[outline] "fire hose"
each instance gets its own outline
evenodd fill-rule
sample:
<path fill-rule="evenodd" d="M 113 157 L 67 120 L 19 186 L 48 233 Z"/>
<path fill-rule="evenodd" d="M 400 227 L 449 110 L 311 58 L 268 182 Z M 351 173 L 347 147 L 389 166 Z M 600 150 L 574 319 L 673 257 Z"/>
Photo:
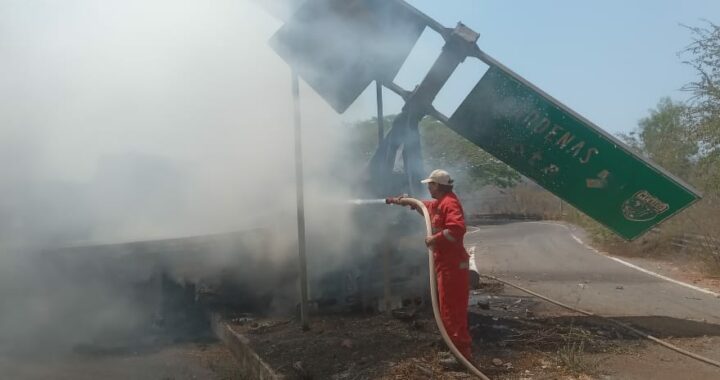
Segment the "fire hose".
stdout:
<path fill-rule="evenodd" d="M 457 359 L 461 363 L 472 373 L 483 380 L 491 380 L 477 368 L 466 358 L 459 351 L 448 335 L 440 316 L 437 289 L 437 281 L 435 269 L 435 264 L 432 249 L 428 247 L 429 272 L 431 300 L 434 318 L 441 335 L 444 341 L 453 354 Z M 432 235 L 432 227 L 428 210 L 422 202 L 416 199 L 402 196 L 402 200 L 411 203 L 422 211 L 426 226 L 427 237 Z M 390 197 L 385 202 L 389 204 L 392 203 Z"/>

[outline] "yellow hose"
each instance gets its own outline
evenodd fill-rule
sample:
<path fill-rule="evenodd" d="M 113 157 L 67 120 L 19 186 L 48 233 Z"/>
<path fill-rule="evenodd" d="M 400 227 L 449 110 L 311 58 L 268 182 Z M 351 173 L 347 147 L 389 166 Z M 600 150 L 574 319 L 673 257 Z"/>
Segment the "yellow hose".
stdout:
<path fill-rule="evenodd" d="M 457 359 L 461 363 L 472 373 L 483 380 L 491 380 L 477 368 L 466 358 L 461 354 L 448 335 L 440 316 L 437 291 L 437 283 L 434 259 L 432 250 L 428 247 L 429 268 L 430 272 L 429 274 L 431 293 L 431 300 L 434 317 L 437 325 L 442 337 L 446 344 Z M 401 200 L 410 202 L 417 207 L 422 210 L 426 226 L 427 237 L 432 235 L 432 227 L 428 211 L 424 203 L 416 199 L 404 197 Z"/>

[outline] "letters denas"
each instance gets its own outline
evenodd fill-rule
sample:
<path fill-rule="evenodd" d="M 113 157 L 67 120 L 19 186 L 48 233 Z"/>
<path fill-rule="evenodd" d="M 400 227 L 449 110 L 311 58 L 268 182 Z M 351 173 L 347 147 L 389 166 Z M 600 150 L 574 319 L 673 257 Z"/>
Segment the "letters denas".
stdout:
<path fill-rule="evenodd" d="M 581 164 L 586 164 L 590 161 L 592 157 L 599 154 L 599 150 L 595 147 L 589 145 L 583 140 L 581 140 L 557 124 L 553 124 L 549 118 L 540 114 L 536 111 L 526 114 L 521 123 L 535 135 L 544 135 L 544 140 L 573 157 L 577 158 Z"/>

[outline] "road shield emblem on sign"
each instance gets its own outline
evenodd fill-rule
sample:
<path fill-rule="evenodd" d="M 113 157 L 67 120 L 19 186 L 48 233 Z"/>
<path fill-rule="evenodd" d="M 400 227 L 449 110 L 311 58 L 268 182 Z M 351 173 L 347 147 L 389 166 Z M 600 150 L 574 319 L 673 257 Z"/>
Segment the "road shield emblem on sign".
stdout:
<path fill-rule="evenodd" d="M 622 206 L 622 211 L 625 218 L 632 221 L 644 222 L 645 221 L 650 221 L 669 209 L 669 205 L 663 202 L 645 190 L 641 190 L 633 195 L 632 197 L 624 202 Z"/>

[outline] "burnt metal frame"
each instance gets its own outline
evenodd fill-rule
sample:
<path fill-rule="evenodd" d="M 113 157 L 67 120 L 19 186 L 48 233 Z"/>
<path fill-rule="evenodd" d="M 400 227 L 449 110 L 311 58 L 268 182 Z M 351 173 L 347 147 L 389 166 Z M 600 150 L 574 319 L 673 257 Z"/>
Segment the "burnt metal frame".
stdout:
<path fill-rule="evenodd" d="M 399 190 L 383 180 L 391 177 L 398 151 L 402 148 L 403 167 L 407 180 L 406 187 L 400 190 L 416 196 L 423 194 L 424 190 L 420 186 L 420 181 L 425 175 L 423 168 L 419 129 L 419 123 L 425 116 L 430 115 L 445 123 L 449 119 L 433 107 L 432 103 L 457 67 L 469 56 L 478 56 L 476 42 L 480 35 L 460 22 L 454 29 L 445 28 L 404 1 L 399 1 L 422 19 L 426 25 L 440 34 L 446 40 L 442 51 L 420 84 L 412 91 L 408 91 L 393 82 L 384 83 L 378 82 L 401 97 L 405 102 L 401 112 L 396 117 L 389 132 L 383 138 L 379 138 L 378 147 L 369 165 L 371 179 L 375 185 L 374 190 L 380 195 Z M 378 91 L 378 106 L 381 106 L 381 93 Z M 378 121 L 380 130 L 382 121 L 379 116 Z"/>

